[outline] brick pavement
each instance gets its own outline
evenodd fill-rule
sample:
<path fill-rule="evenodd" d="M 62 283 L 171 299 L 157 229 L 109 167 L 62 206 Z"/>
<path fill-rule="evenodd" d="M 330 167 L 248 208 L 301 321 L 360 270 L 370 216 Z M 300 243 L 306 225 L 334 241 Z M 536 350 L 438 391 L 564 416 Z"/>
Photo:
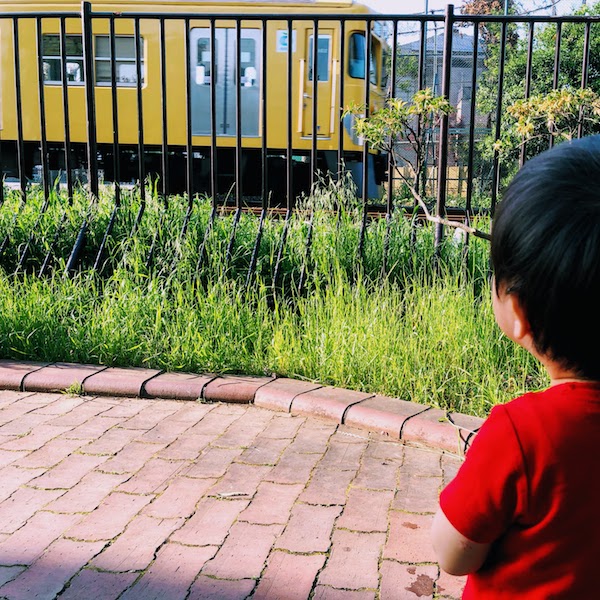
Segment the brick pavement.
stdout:
<path fill-rule="evenodd" d="M 117 600 L 185 599 L 348 600 L 458 598 L 465 580 L 441 574 L 429 543 L 429 530 L 440 489 L 455 474 L 461 459 L 447 451 L 415 446 L 335 422 L 247 405 L 117 397 L 71 396 L 61 394 L 0 391 L 0 599 Z"/>

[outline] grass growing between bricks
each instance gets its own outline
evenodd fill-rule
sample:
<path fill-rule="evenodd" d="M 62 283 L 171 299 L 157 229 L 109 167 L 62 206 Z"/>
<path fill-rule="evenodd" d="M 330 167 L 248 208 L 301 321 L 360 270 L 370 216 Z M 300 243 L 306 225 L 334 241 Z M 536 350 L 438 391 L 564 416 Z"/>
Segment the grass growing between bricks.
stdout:
<path fill-rule="evenodd" d="M 0 208 L 0 237 L 10 240 L 0 258 L 0 356 L 4 358 L 91 363 L 119 366 L 140 366 L 192 372 L 275 374 L 406 399 L 483 417 L 493 405 L 545 384 L 544 376 L 531 356 L 502 337 L 494 322 L 487 279 L 487 243 L 472 239 L 466 261 L 462 246 L 449 239 L 442 248 L 437 271 L 433 266 L 433 239 L 430 227 L 417 227 L 415 240 L 409 220 L 396 214 L 390 223 L 386 273 L 382 274 L 386 226 L 384 219 L 368 222 L 362 256 L 357 256 L 361 211 L 338 196 L 333 198 L 344 209 L 338 214 L 330 210 L 335 188 L 325 200 L 318 198 L 291 218 L 277 287 L 271 278 L 285 221 L 274 217 L 265 219 L 255 276 L 249 286 L 247 275 L 260 219 L 244 213 L 239 221 L 232 247 L 233 216 L 221 214 L 206 235 L 211 206 L 200 198 L 194 203 L 185 235 L 180 235 L 188 206 L 185 198 L 173 198 L 166 204 L 154 196 L 148 200 L 136 236 L 128 236 L 140 206 L 134 194 L 125 196 L 108 243 L 104 266 L 100 274 L 89 269 L 115 200 L 105 193 L 89 213 L 89 238 L 77 274 L 64 278 L 63 267 L 84 210 L 81 196 L 68 206 L 58 195 L 51 200 L 38 223 L 36 215 L 44 204 L 35 196 L 10 219 L 8 211 L 16 211 L 14 196 Z M 33 273 L 59 231 L 50 275 L 40 278 Z M 13 275 L 18 252 L 31 239 L 25 270 Z M 304 293 L 296 293 L 303 268 L 306 274 Z M 305 252 L 312 215 L 311 251 Z M 197 269 L 204 239 L 206 253 Z M 151 247 L 153 251 L 151 264 L 146 261 Z"/>

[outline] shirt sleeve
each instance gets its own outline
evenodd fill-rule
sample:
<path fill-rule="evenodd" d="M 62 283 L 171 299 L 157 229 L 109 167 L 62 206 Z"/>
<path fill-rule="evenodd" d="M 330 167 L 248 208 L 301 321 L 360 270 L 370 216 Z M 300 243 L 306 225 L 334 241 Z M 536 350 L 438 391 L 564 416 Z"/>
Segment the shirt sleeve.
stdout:
<path fill-rule="evenodd" d="M 492 411 L 476 436 L 463 464 L 456 476 L 440 494 L 440 507 L 449 521 L 463 536 L 476 543 L 491 543 L 500 537 L 519 516 L 524 513 L 527 496 L 527 481 L 521 448 L 511 420 L 505 406 L 497 406 Z"/>

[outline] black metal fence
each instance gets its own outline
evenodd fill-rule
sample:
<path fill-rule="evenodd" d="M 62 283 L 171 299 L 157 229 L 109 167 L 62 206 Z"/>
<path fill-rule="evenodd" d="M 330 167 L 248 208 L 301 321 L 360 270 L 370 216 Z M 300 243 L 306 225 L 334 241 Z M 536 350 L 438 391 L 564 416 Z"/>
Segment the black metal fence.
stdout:
<path fill-rule="evenodd" d="M 212 223 L 220 206 L 228 203 L 235 212 L 234 227 L 248 204 L 261 209 L 261 220 L 272 206 L 279 206 L 289 220 L 299 193 L 308 190 L 326 170 L 336 177 L 350 164 L 363 208 L 363 225 L 359 245 L 363 243 L 368 212 L 377 211 L 389 218 L 402 199 L 390 156 L 383 166 L 364 142 L 358 150 L 347 147 L 352 134 L 342 116 L 349 94 L 344 85 L 352 51 L 345 34 L 354 23 L 364 23 L 364 58 L 358 80 L 369 81 L 376 61 L 390 71 L 386 94 L 408 98 L 413 91 L 427 87 L 452 100 L 457 112 L 442 119 L 438 130 L 428 132 L 430 189 L 437 215 L 447 215 L 449 191 L 458 172 L 463 183 L 451 202 L 467 218 L 478 208 L 493 212 L 502 183 L 502 169 L 497 152 L 491 158 L 482 157 L 476 142 L 483 136 L 500 137 L 507 102 L 516 100 L 513 86 L 506 95 L 507 61 L 519 51 L 523 57 L 522 98 L 528 98 L 539 73 L 534 73 L 535 35 L 544 31 L 555 38 L 551 90 L 565 84 L 577 87 L 600 86 L 598 58 L 589 52 L 598 38 L 598 16 L 566 16 L 562 17 L 457 15 L 449 4 L 444 15 L 316 14 L 204 14 L 200 12 L 120 13 L 93 12 L 86 1 L 79 12 L 1 13 L 2 51 L 7 57 L 2 65 L 13 74 L 2 76 L 3 111 L 0 144 L 0 170 L 5 184 L 0 186 L 1 202 L 9 185 L 19 190 L 24 205 L 33 187 L 40 186 L 46 202 L 60 177 L 70 199 L 79 180 L 85 182 L 93 203 L 104 183 L 114 185 L 114 209 L 99 249 L 97 264 L 114 225 L 124 184 L 134 182 L 143 200 L 136 224 L 142 216 L 148 178 L 155 178 L 166 203 L 171 192 L 185 192 L 191 213 L 196 194 L 206 193 L 213 199 Z M 219 26 L 226 21 L 237 41 L 232 58 L 237 79 L 233 89 L 234 132 L 225 148 L 219 133 L 219 98 L 215 81 Z M 175 23 L 186 33 L 183 37 L 185 129 L 183 145 L 170 143 L 168 72 L 173 59 L 167 55 L 166 29 Z M 285 64 L 278 86 L 285 99 L 285 115 L 274 113 L 265 90 L 274 61 L 267 48 L 273 21 L 283 22 Z M 321 41 L 318 34 L 333 22 L 339 27 L 337 80 L 330 99 L 319 94 Z M 316 52 L 306 56 L 305 67 L 317 82 L 306 99 L 294 85 L 296 62 L 294 55 L 295 28 L 301 23 L 309 23 Z M 161 140 L 146 140 L 149 125 L 145 114 L 144 83 L 152 52 L 158 59 Z M 106 48 L 102 86 L 109 91 L 111 142 L 98 144 L 98 128 L 108 121 L 97 114 L 100 60 L 94 39 L 101 23 Z M 123 144 L 118 90 L 122 83 L 119 69 L 128 74 L 130 91 L 135 95 L 136 143 Z M 258 82 L 256 144 L 250 153 L 244 132 L 244 77 Z M 208 127 L 206 148 L 194 145 L 194 76 L 206 79 L 204 117 Z M 48 121 L 61 117 L 48 112 L 48 80 L 53 77 L 60 83 L 62 112 L 61 140 L 48 140 Z M 73 95 L 68 81 L 75 76 L 84 96 L 86 140 L 82 143 L 73 140 Z M 249 23 L 258 24 L 260 57 L 255 57 L 256 71 L 243 71 L 242 31 Z M 582 43 L 575 81 L 572 63 L 566 80 L 563 37 L 566 26 L 579 28 Z M 195 75 L 192 70 L 192 24 L 199 19 L 206 23 L 208 51 Z M 312 116 L 302 149 L 294 143 L 294 106 L 307 100 Z M 333 126 L 328 147 L 319 136 L 319 109 L 330 101 Z M 492 109 L 480 107 L 481 77 L 487 72 L 488 88 L 492 69 L 496 79 Z M 89 225 L 84 217 L 65 268 L 75 269 Z M 140 25 L 150 21 L 158 25 L 158 48 L 145 48 Z M 24 84 L 23 57 L 36 53 L 35 83 Z M 125 22 L 133 31 L 128 55 L 121 54 L 119 29 Z M 81 21 L 81 53 L 76 52 L 66 24 Z M 375 87 L 363 84 L 360 100 L 368 117 Z M 373 53 L 376 38 L 387 40 L 390 60 Z M 275 123 L 285 142 L 274 149 L 267 144 Z M 44 26 L 51 21 L 59 26 L 52 39 L 44 36 Z M 37 121 L 39 135 L 32 139 L 30 122 Z M 31 96 L 36 97 L 37 115 L 31 114 Z M 0 255 L 11 241 L 7 235 L 0 246 Z M 442 240 L 443 228 L 438 223 L 436 240 Z M 525 145 L 520 153 L 520 163 L 528 157 Z M 374 194 L 372 182 L 383 184 Z M 34 36 L 22 34 L 33 26 Z M 383 72 L 376 85 L 383 86 Z"/>

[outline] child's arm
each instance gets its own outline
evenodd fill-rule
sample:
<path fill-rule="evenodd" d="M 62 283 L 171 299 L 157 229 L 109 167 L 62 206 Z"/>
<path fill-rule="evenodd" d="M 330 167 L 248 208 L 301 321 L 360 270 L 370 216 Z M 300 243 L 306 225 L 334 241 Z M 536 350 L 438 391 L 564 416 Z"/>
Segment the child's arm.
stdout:
<path fill-rule="evenodd" d="M 483 565 L 489 551 L 491 544 L 484 544 L 473 542 L 458 532 L 446 517 L 442 510 L 438 508 L 431 531 L 433 547 L 441 568 L 451 575 L 464 575 L 475 572 Z"/>

